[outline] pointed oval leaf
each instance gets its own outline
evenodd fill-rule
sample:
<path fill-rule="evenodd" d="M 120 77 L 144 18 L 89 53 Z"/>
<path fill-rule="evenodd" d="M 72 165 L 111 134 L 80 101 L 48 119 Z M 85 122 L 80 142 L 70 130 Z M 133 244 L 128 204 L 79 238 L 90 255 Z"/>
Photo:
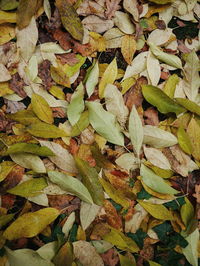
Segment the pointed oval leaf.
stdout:
<path fill-rule="evenodd" d="M 11 240 L 12 240 L 24 237 L 30 238 L 35 236 L 45 229 L 47 225 L 48 225 L 56 219 L 60 213 L 60 211 L 59 211 L 54 208 L 43 208 L 45 209 L 41 209 L 38 211 L 30 213 L 26 213 L 19 217 L 5 230 L 3 235 L 6 239 Z"/>
<path fill-rule="evenodd" d="M 131 142 L 135 151 L 136 151 L 137 157 L 139 157 L 140 151 L 142 146 L 144 133 L 143 130 L 142 122 L 135 107 L 135 105 L 133 105 L 130 115 L 129 120 L 129 131 Z"/>
<path fill-rule="evenodd" d="M 38 122 L 33 124 L 32 124 L 27 127 L 26 130 L 28 132 L 32 135 L 37 137 L 46 138 L 55 138 L 66 137 L 67 135 L 67 133 L 54 125 L 47 124 L 42 122 Z"/>
<path fill-rule="evenodd" d="M 143 182 L 150 188 L 155 191 L 159 193 L 167 194 L 171 194 L 173 195 L 178 193 L 180 191 L 178 191 L 174 189 L 164 181 L 161 177 L 157 176 L 154 172 L 144 165 L 143 164 L 141 165 L 140 174 L 142 177 Z"/>
<path fill-rule="evenodd" d="M 172 214 L 164 205 L 158 204 L 154 204 L 147 202 L 143 201 L 139 201 L 139 204 L 150 214 L 155 218 L 157 219 L 164 220 L 174 220 L 174 218 Z"/>
<path fill-rule="evenodd" d="M 74 7 L 68 2 L 64 0 L 56 0 L 56 7 L 58 8 L 61 18 L 62 23 L 65 28 L 72 36 L 75 39 L 82 42 L 84 33 L 83 26 L 79 17 Z"/>
<path fill-rule="evenodd" d="M 19 184 L 13 188 L 8 190 L 7 192 L 11 194 L 17 195 L 23 197 L 33 197 L 38 195 L 42 193 L 42 191 L 47 185 L 47 183 L 45 179 L 43 178 L 34 178 Z"/>
<path fill-rule="evenodd" d="M 89 166 L 89 164 L 81 159 L 77 157 L 75 157 L 75 161 L 79 172 L 82 177 L 82 181 L 89 191 L 93 199 L 94 203 L 101 206 L 103 203 L 104 198 L 104 194 L 103 189 L 99 181 L 99 177 L 97 172 L 95 168 Z"/>
<path fill-rule="evenodd" d="M 16 163 L 25 168 L 30 169 L 31 169 L 37 173 L 45 173 L 46 171 L 46 169 L 42 160 L 38 156 L 30 154 L 24 153 L 20 153 L 18 154 L 14 154 L 10 155 L 11 159 Z"/>
<path fill-rule="evenodd" d="M 132 61 L 134 55 L 136 51 L 136 43 L 135 39 L 133 35 L 126 35 L 122 37 L 122 41 L 121 52 L 126 62 L 130 65 Z"/>
<path fill-rule="evenodd" d="M 182 251 L 189 263 L 194 266 L 198 266 L 198 251 L 199 235 L 199 231 L 197 227 L 190 235 L 185 238 L 186 240 L 189 244 L 184 248 L 182 248 Z"/>
<path fill-rule="evenodd" d="M 29 25 L 30 22 L 32 17 L 34 16 L 37 9 L 37 7 L 38 1 L 34 0 L 20 0 L 19 3 L 19 5 L 17 11 L 17 25 L 20 30 L 24 28 Z"/>
<path fill-rule="evenodd" d="M 143 143 L 146 144 L 147 144 L 156 148 L 160 148 L 172 146 L 178 143 L 178 141 L 176 137 L 172 134 L 166 131 L 154 126 L 149 125 L 145 125 L 144 128 L 144 136 Z"/>
<path fill-rule="evenodd" d="M 103 74 L 103 75 L 100 81 L 99 86 L 99 97 L 102 98 L 104 97 L 104 93 L 106 85 L 109 84 L 113 84 L 113 83 L 117 77 L 118 70 L 117 65 L 116 58 L 113 59 L 113 60 L 108 66 Z"/>
<path fill-rule="evenodd" d="M 72 96 L 71 101 L 67 108 L 67 115 L 70 122 L 72 126 L 76 124 L 78 121 L 84 109 L 84 99 L 83 101 L 84 93 L 84 88 L 82 83 L 82 81 L 76 89 Z"/>
<path fill-rule="evenodd" d="M 77 136 L 81 134 L 83 130 L 87 128 L 89 125 L 89 114 L 88 110 L 86 111 L 84 111 L 81 115 L 79 119 L 75 125 L 73 126 L 71 131 L 70 134 L 71 137 Z"/>
<path fill-rule="evenodd" d="M 191 112 L 192 112 L 200 116 L 200 106 L 196 103 L 188 99 L 180 98 L 175 98 L 175 101 L 182 106 Z"/>
<path fill-rule="evenodd" d="M 99 70 L 98 61 L 97 61 L 92 69 L 89 74 L 87 80 L 85 84 L 86 88 L 86 90 L 89 98 L 93 93 L 95 88 L 98 83 L 99 75 Z"/>
<path fill-rule="evenodd" d="M 42 146 L 47 147 L 54 153 L 54 156 L 49 156 L 49 159 L 57 166 L 63 170 L 68 172 L 71 173 L 77 173 L 77 169 L 76 168 L 74 159 L 67 149 L 63 148 L 60 144 L 48 141 L 39 141 Z"/>
<path fill-rule="evenodd" d="M 116 118 L 115 117 L 112 113 L 105 111 L 100 103 L 96 102 L 87 102 L 86 105 L 88 107 L 89 111 L 89 120 L 92 126 L 97 132 L 99 134 L 105 138 L 108 141 L 115 144 L 123 146 L 124 144 L 124 138 L 120 130 L 119 126 L 116 122 Z"/>
<path fill-rule="evenodd" d="M 158 82 L 159 82 L 161 73 L 161 69 L 158 59 L 153 55 L 151 51 L 149 51 L 147 58 L 147 69 L 148 75 L 152 85 L 155 86 L 157 86 Z"/>
<path fill-rule="evenodd" d="M 199 142 L 200 136 L 200 126 L 197 121 L 193 118 L 192 118 L 187 128 L 187 134 L 188 134 L 191 141 L 193 147 L 193 151 L 192 154 L 195 159 L 199 161 L 200 161 L 200 140 Z"/>
<path fill-rule="evenodd" d="M 93 204 L 89 204 L 85 202 L 81 202 L 80 215 L 81 227 L 82 225 L 83 230 L 86 230 L 94 220 L 98 213 L 101 207 L 97 205 Z"/>
<path fill-rule="evenodd" d="M 6 247 L 5 246 L 6 251 L 6 255 L 7 255 L 10 266 L 17 266 L 26 265 L 28 261 L 29 266 L 54 266 L 54 264 L 49 260 L 47 260 L 43 258 L 35 251 L 31 249 L 22 249 L 14 250 L 14 251 Z"/>
<path fill-rule="evenodd" d="M 176 68 L 182 69 L 182 63 L 179 57 L 175 56 L 176 55 L 166 53 L 164 52 L 155 45 L 154 43 L 150 42 L 148 44 L 151 50 L 151 51 L 155 56 L 157 58 L 163 62 L 167 64 Z"/>
<path fill-rule="evenodd" d="M 192 144 L 190 140 L 189 136 L 186 131 L 185 131 L 183 127 L 179 127 L 177 131 L 177 136 L 179 145 L 184 152 L 190 155 L 192 154 L 193 149 Z"/>
<path fill-rule="evenodd" d="M 160 89 L 154 86 L 148 85 L 143 85 L 142 88 L 142 92 L 145 99 L 151 104 L 156 107 L 157 107 L 160 112 L 165 114 L 168 113 L 173 112 L 177 115 L 185 111 L 185 109 L 174 101 L 168 96 Z"/>
<path fill-rule="evenodd" d="M 93 202 L 92 198 L 87 188 L 77 179 L 73 177 L 60 172 L 54 171 L 49 171 L 48 174 L 50 181 L 56 184 L 62 188 L 64 190 L 70 193 L 72 193 L 84 201 L 92 204 Z"/>
<path fill-rule="evenodd" d="M 50 149 L 46 147 L 42 147 L 36 144 L 26 143 L 16 143 L 9 147 L 7 151 L 6 150 L 6 154 L 13 154 L 25 152 L 23 153 L 29 153 L 34 154 L 40 156 L 54 156 L 55 154 Z"/>
<path fill-rule="evenodd" d="M 49 105 L 43 97 L 35 93 L 32 94 L 31 102 L 32 108 L 34 112 L 40 120 L 41 120 L 47 123 L 52 124 L 54 120 L 53 118 L 53 114 L 51 109 Z"/>
<path fill-rule="evenodd" d="M 118 121 L 122 127 L 124 127 L 128 116 L 129 111 L 124 102 L 123 96 L 116 86 L 108 83 L 105 89 L 105 97 L 106 107 L 109 112 L 115 115 Z"/>

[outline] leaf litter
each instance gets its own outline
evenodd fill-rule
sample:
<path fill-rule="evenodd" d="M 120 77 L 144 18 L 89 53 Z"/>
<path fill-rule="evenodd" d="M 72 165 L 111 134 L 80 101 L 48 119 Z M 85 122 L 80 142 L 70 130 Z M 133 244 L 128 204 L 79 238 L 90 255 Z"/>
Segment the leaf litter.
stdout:
<path fill-rule="evenodd" d="M 139 0 L 34 0 L 1 0 L 0 6 L 0 184 L 0 265 L 21 266 L 29 261 L 30 265 L 80 266 L 103 265 L 109 266 L 146 265 L 198 265 L 200 256 L 198 222 L 200 215 L 199 183 L 200 171 L 200 125 L 199 26 L 200 6 L 198 1 Z"/>

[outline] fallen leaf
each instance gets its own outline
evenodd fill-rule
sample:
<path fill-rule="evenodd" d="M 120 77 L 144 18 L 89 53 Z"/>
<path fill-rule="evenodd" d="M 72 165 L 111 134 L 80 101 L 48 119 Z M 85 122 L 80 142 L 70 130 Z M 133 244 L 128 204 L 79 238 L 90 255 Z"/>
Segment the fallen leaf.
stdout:
<path fill-rule="evenodd" d="M 133 23 L 131 22 L 130 18 L 127 13 L 125 13 L 121 11 L 116 11 L 115 14 L 115 16 L 113 20 L 115 24 L 120 30 L 126 34 L 133 34 L 135 32 L 135 28 Z"/>
<path fill-rule="evenodd" d="M 115 12 L 120 9 L 120 5 L 118 4 L 122 1 L 120 0 L 106 0 L 106 11 L 105 13 L 107 18 L 110 19 L 115 16 Z"/>
<path fill-rule="evenodd" d="M 139 158 L 140 152 L 142 146 L 144 133 L 143 130 L 142 122 L 136 109 L 134 105 L 133 105 L 129 118 L 129 131 L 131 142 L 133 146 L 134 151 L 135 151 L 138 158 Z"/>
<path fill-rule="evenodd" d="M 155 86 L 157 86 L 159 82 L 161 74 L 161 68 L 159 62 L 156 58 L 151 52 L 150 50 L 147 57 L 147 69 L 148 75 L 152 85 Z"/>
<path fill-rule="evenodd" d="M 66 191 L 70 193 L 72 193 L 88 203 L 92 204 L 93 202 L 93 201 L 89 192 L 87 188 L 77 179 L 73 177 L 63 173 L 55 171 L 49 171 L 48 174 L 50 181 L 51 181 L 59 186 Z"/>
<path fill-rule="evenodd" d="M 193 231 L 190 235 L 186 237 L 186 241 L 188 242 L 188 246 L 182 249 L 183 254 L 184 254 L 189 262 L 190 263 L 195 266 L 199 265 L 198 264 L 198 260 L 197 249 L 199 238 L 199 232 L 198 227 L 197 229 Z"/>
<path fill-rule="evenodd" d="M 113 60 L 108 66 L 103 74 L 103 75 L 100 81 L 99 86 L 99 97 L 101 98 L 105 97 L 104 96 L 105 87 L 108 85 L 106 84 L 113 84 L 116 78 L 117 78 L 117 74 L 118 72 L 116 58 L 113 59 Z"/>
<path fill-rule="evenodd" d="M 122 37 L 122 42 L 121 51 L 124 58 L 126 62 L 130 65 L 132 61 L 134 54 L 136 51 L 136 43 L 135 39 L 133 35 L 124 35 L 126 36 Z"/>
<path fill-rule="evenodd" d="M 88 242 L 82 240 L 78 240 L 80 241 L 73 242 L 73 246 L 74 252 L 75 257 L 81 262 L 83 266 L 103 266 L 104 264 L 102 259 L 93 246 Z"/>
<path fill-rule="evenodd" d="M 108 224 L 114 228 L 121 231 L 122 227 L 122 220 L 120 216 L 118 214 L 116 210 L 110 201 L 106 200 L 104 202 L 104 207 L 106 214 L 106 219 Z"/>
<path fill-rule="evenodd" d="M 99 212 L 101 207 L 97 205 L 93 204 L 89 204 L 85 202 L 83 202 L 81 203 L 80 212 L 80 217 L 81 225 L 84 231 L 85 230 L 86 230 L 94 220 Z"/>
<path fill-rule="evenodd" d="M 194 118 L 193 117 L 190 121 L 190 122 L 187 129 L 187 134 L 188 134 L 193 147 L 193 151 L 192 154 L 195 159 L 199 161 L 200 161 L 200 142 L 196 140 L 200 139 L 199 138 L 200 134 L 200 126 Z"/>
<path fill-rule="evenodd" d="M 18 217 L 4 232 L 4 237 L 9 240 L 17 239 L 22 237 L 26 237 L 30 238 L 37 235 L 48 225 L 55 220 L 60 213 L 59 211 L 53 208 L 45 208 L 32 213 L 26 213 L 21 216 Z"/>
<path fill-rule="evenodd" d="M 98 60 L 94 65 L 89 74 L 87 78 L 87 80 L 85 84 L 86 90 L 89 98 L 94 92 L 95 88 L 98 83 L 99 75 L 99 71 Z"/>
<path fill-rule="evenodd" d="M 99 17 L 95 15 L 90 15 L 88 16 L 82 20 L 82 25 L 83 23 L 84 27 L 93 32 L 102 33 L 110 29 L 114 26 L 114 24 L 112 20 L 106 20 Z"/>
<path fill-rule="evenodd" d="M 4 44 L 8 42 L 14 38 L 16 34 L 15 33 L 15 27 L 11 25 L 0 25 L 0 45 Z"/>
<path fill-rule="evenodd" d="M 61 18 L 62 23 L 65 28 L 72 36 L 75 39 L 82 42 L 84 33 L 82 24 L 80 19 L 77 14 L 75 9 L 74 8 L 69 2 L 62 0 L 56 0 L 56 5 L 59 11 Z"/>
<path fill-rule="evenodd" d="M 139 20 L 139 13 L 137 0 L 124 0 L 123 2 L 123 6 L 125 10 L 131 14 L 136 22 Z"/>
<path fill-rule="evenodd" d="M 124 138 L 121 132 L 120 131 L 119 125 L 117 124 L 115 116 L 111 113 L 104 110 L 101 104 L 97 102 L 86 102 L 86 106 L 88 107 L 89 111 L 89 119 L 90 123 L 97 132 L 99 134 L 105 138 L 108 141 L 115 144 L 123 146 L 124 144 Z"/>

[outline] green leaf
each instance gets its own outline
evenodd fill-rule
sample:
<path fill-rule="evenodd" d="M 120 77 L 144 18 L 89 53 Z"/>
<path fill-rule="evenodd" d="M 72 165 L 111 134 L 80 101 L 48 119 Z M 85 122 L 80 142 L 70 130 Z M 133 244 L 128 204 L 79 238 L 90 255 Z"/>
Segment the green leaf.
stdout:
<path fill-rule="evenodd" d="M 34 154 L 40 156 L 53 156 L 55 155 L 50 149 L 46 147 L 42 147 L 36 144 L 26 143 L 17 143 L 11 146 L 10 146 L 6 152 L 7 155 L 12 154 L 20 153 L 24 152 L 25 153 L 29 153 Z"/>
<path fill-rule="evenodd" d="M 97 102 L 86 102 L 86 106 L 88 107 L 89 111 L 89 119 L 90 123 L 95 130 L 108 141 L 114 144 L 120 145 L 123 146 L 124 144 L 124 139 L 123 135 L 120 131 L 119 125 L 116 121 L 116 117 L 111 113 L 104 110 L 101 104 Z"/>
<path fill-rule="evenodd" d="M 56 184 L 62 188 L 64 190 L 75 195 L 85 202 L 90 203 L 92 204 L 93 202 L 92 198 L 88 190 L 78 179 L 60 172 L 54 171 L 49 171 L 48 174 L 50 181 Z"/>
<path fill-rule="evenodd" d="M 8 193 L 16 195 L 23 197 L 33 197 L 38 195 L 42 193 L 42 189 L 44 189 L 47 185 L 47 183 L 45 179 L 43 178 L 34 178 L 19 184 L 13 188 L 6 191 L 8 192 Z"/>
<path fill-rule="evenodd" d="M 46 169 L 42 160 L 38 156 L 26 153 L 20 153 L 18 154 L 14 154 L 10 155 L 11 159 L 16 163 L 25 168 L 30 169 L 31 169 L 37 173 L 45 173 L 46 171 Z"/>
<path fill-rule="evenodd" d="M 176 137 L 174 135 L 167 131 L 161 129 L 155 126 L 147 125 L 145 125 L 144 128 L 144 138 L 143 143 L 146 144 L 147 144 L 155 148 L 160 148 L 169 147 L 174 145 L 178 143 L 178 141 Z"/>
<path fill-rule="evenodd" d="M 34 112 L 40 120 L 41 120 L 47 123 L 52 124 L 54 120 L 53 118 L 53 114 L 51 108 L 50 109 L 49 105 L 43 97 L 37 94 L 33 93 L 31 98 L 31 102 L 32 108 Z"/>
<path fill-rule="evenodd" d="M 76 11 L 72 5 L 68 2 L 64 0 L 56 0 L 56 7 L 58 8 L 61 18 L 62 23 L 65 28 L 72 36 L 75 39 L 82 42 L 84 33 L 83 26 L 79 17 L 76 12 Z"/>
<path fill-rule="evenodd" d="M 27 265 L 27 261 L 29 266 L 54 266 L 54 265 L 50 260 L 46 260 L 39 256 L 39 254 L 35 251 L 31 249 L 24 249 L 12 250 L 7 247 L 5 247 L 6 251 L 6 255 L 7 255 L 10 266 L 18 266 Z"/>
<path fill-rule="evenodd" d="M 164 93 L 170 97 L 172 99 L 174 98 L 174 94 L 176 87 L 176 86 L 179 82 L 179 77 L 175 74 L 174 74 L 170 76 L 167 80 L 164 86 L 164 90 L 163 88 Z"/>
<path fill-rule="evenodd" d="M 150 214 L 155 218 L 157 219 L 164 220 L 174 220 L 174 218 L 172 214 L 164 205 L 154 204 L 147 202 L 139 200 L 139 204 Z"/>
<path fill-rule="evenodd" d="M 82 178 L 82 181 L 89 191 L 95 204 L 102 206 L 104 198 L 104 194 L 103 189 L 99 181 L 99 177 L 97 172 L 95 168 L 89 166 L 89 164 L 81 159 L 77 157 L 75 157 L 75 161 L 79 172 Z"/>
<path fill-rule="evenodd" d="M 40 122 L 40 121 L 34 113 L 33 111 L 29 110 L 21 110 L 13 114 L 7 114 L 7 116 L 8 118 L 18 122 L 24 125 L 28 125 Z"/>
<path fill-rule="evenodd" d="M 179 145 L 184 152 L 190 155 L 192 154 L 193 149 L 192 144 L 189 137 L 187 133 L 184 129 L 183 127 L 179 127 L 177 131 L 177 136 Z"/>
<path fill-rule="evenodd" d="M 189 243 L 187 247 L 183 248 L 182 251 L 189 263 L 193 266 L 198 266 L 198 251 L 197 253 L 198 248 L 199 236 L 199 231 L 197 227 L 196 230 L 192 232 L 189 236 L 185 238 L 188 243 Z"/>
<path fill-rule="evenodd" d="M 52 260 L 53 258 L 56 254 L 58 247 L 58 243 L 57 241 L 53 241 L 53 242 L 48 243 L 42 246 L 36 251 L 40 256 L 41 257 L 44 259 L 48 260 Z"/>
<path fill-rule="evenodd" d="M 191 112 L 192 112 L 200 116 L 200 106 L 194 102 L 188 99 L 180 98 L 175 98 L 176 102 L 180 105 L 183 106 L 183 107 Z"/>
<path fill-rule="evenodd" d="M 0 182 L 3 181 L 12 170 L 16 164 L 14 162 L 8 161 L 3 161 L 0 165 Z"/>
<path fill-rule="evenodd" d="M 200 65 L 198 56 L 197 55 L 195 52 L 195 49 L 193 49 L 186 57 L 186 63 L 184 67 L 185 82 L 184 87 L 184 91 L 186 94 L 189 100 L 196 102 L 199 88 L 200 81 L 199 70 Z"/>
<path fill-rule="evenodd" d="M 84 88 L 82 83 L 82 81 L 76 89 L 71 98 L 71 101 L 67 108 L 67 115 L 70 122 L 73 127 L 76 124 L 80 118 L 82 111 L 83 113 L 84 107 L 84 99 L 83 101 L 84 93 Z"/>
<path fill-rule="evenodd" d="M 164 52 L 153 43 L 149 42 L 148 44 L 150 48 L 152 53 L 154 54 L 156 58 L 165 63 L 176 68 L 182 69 L 182 63 L 179 57 L 176 56 L 172 54 L 166 53 Z"/>
<path fill-rule="evenodd" d="M 200 126 L 197 121 L 199 121 L 192 118 L 187 128 L 187 134 L 188 134 L 191 141 L 193 147 L 193 151 L 192 154 L 195 159 L 199 161 L 200 161 L 200 141 L 196 141 L 200 139 Z"/>
<path fill-rule="evenodd" d="M 130 207 L 130 203 L 124 196 L 121 192 L 120 190 L 116 190 L 111 184 L 102 178 L 100 178 L 100 181 L 105 191 L 112 200 L 121 205 L 126 209 L 128 209 Z"/>
<path fill-rule="evenodd" d="M 141 148 L 142 147 L 144 132 L 143 134 L 143 129 L 142 122 L 134 105 L 133 105 L 129 118 L 129 130 L 131 142 L 135 151 L 136 151 L 137 157 L 139 157 Z"/>
<path fill-rule="evenodd" d="M 94 220 L 98 213 L 101 207 L 97 205 L 93 204 L 89 204 L 85 202 L 81 202 L 80 215 L 80 219 L 81 225 L 83 230 L 86 230 Z"/>
<path fill-rule="evenodd" d="M 162 265 L 158 263 L 150 260 L 148 260 L 149 266 L 160 266 Z"/>
<path fill-rule="evenodd" d="M 114 246 L 110 243 L 106 241 L 102 240 L 93 240 L 95 241 L 91 241 L 91 244 L 95 247 L 96 251 L 100 254 L 104 253 L 113 247 Z"/>
<path fill-rule="evenodd" d="M 174 189 L 169 185 L 160 177 L 157 175 L 151 170 L 143 164 L 142 163 L 140 170 L 140 174 L 142 177 L 142 181 L 150 188 L 155 191 L 159 193 L 167 194 L 171 194 L 173 195 L 178 193 L 180 191 L 178 191 Z"/>
<path fill-rule="evenodd" d="M 195 211 L 194 213 L 194 208 L 190 201 L 186 198 L 188 197 L 185 197 L 185 204 L 182 205 L 181 208 L 180 212 L 182 221 L 183 221 L 186 227 L 190 224 L 191 221 L 194 217 Z"/>
<path fill-rule="evenodd" d="M 137 245 L 131 238 L 127 237 L 121 232 L 120 231 L 110 227 L 111 229 L 111 231 L 107 234 L 103 236 L 103 239 L 111 243 L 117 247 L 118 248 L 122 250 L 124 250 L 132 252 L 137 252 L 139 251 L 139 247 Z"/>
<path fill-rule="evenodd" d="M 34 16 L 38 7 L 38 0 L 20 0 L 17 12 L 17 25 L 20 30 L 24 28 L 29 25 L 30 22 L 32 17 Z"/>
<path fill-rule="evenodd" d="M 98 83 L 99 75 L 99 70 L 98 61 L 97 61 L 91 70 L 89 74 L 86 82 L 85 85 L 88 96 L 89 98 L 93 93 L 95 88 Z"/>
<path fill-rule="evenodd" d="M 4 232 L 3 235 L 6 239 L 11 240 L 18 239 L 24 237 L 29 238 L 33 237 L 37 235 L 45 229 L 47 225 L 48 225 L 56 219 L 60 213 L 60 211 L 59 211 L 54 208 L 44 208 L 39 210 L 40 211 L 26 213 L 20 216 L 9 226 L 7 228 Z"/>
<path fill-rule="evenodd" d="M 58 138 L 67 136 L 67 133 L 64 131 L 60 129 L 54 125 L 47 124 L 42 122 L 37 122 L 39 123 L 36 123 L 29 125 L 26 129 L 27 132 L 34 136 L 44 138 Z"/>
<path fill-rule="evenodd" d="M 142 88 L 142 92 L 145 99 L 151 104 L 156 107 L 162 113 L 166 114 L 172 112 L 177 114 L 175 115 L 177 115 L 185 111 L 185 109 L 174 101 L 168 96 L 160 89 L 154 86 L 150 85 L 143 85 Z"/>
<path fill-rule="evenodd" d="M 89 113 L 88 111 L 84 111 L 81 115 L 79 119 L 75 125 L 73 126 L 71 131 L 70 136 L 73 137 L 80 135 L 83 130 L 86 129 L 89 125 Z"/>

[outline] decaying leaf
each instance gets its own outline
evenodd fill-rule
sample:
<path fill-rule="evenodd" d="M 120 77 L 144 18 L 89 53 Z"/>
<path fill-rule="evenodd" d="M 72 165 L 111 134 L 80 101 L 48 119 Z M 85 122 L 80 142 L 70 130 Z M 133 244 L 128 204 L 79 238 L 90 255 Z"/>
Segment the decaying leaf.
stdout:
<path fill-rule="evenodd" d="M 136 50 L 136 42 L 133 35 L 126 35 L 122 38 L 122 42 L 121 51 L 123 56 L 126 62 L 130 65 L 132 61 L 134 54 Z"/>
<path fill-rule="evenodd" d="M 77 40 L 82 41 L 83 39 L 83 35 L 84 33 L 82 24 L 80 19 L 77 14 L 75 9 L 74 8 L 69 2 L 62 0 L 56 0 L 56 5 L 59 11 L 63 25 L 66 29 L 72 36 L 74 38 Z"/>

